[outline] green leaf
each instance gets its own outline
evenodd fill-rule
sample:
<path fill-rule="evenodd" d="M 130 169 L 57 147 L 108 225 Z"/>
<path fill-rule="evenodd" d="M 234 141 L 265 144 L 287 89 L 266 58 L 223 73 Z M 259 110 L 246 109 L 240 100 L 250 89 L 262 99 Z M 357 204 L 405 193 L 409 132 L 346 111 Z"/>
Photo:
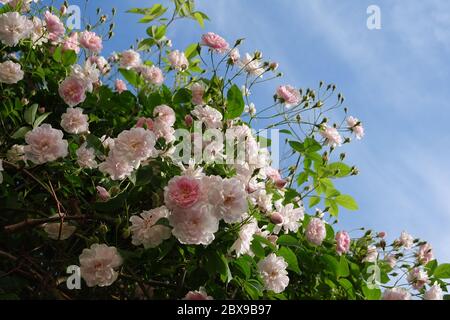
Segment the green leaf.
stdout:
<path fill-rule="evenodd" d="M 311 196 L 309 199 L 309 208 L 311 208 L 315 206 L 320 203 L 321 199 L 321 197 L 317 196 Z"/>
<path fill-rule="evenodd" d="M 78 57 L 75 51 L 71 50 L 66 50 L 62 55 L 61 63 L 62 62 L 65 66 L 70 66 L 76 63 L 78 58 Z"/>
<path fill-rule="evenodd" d="M 42 123 L 51 113 L 52 112 L 49 112 L 45 113 L 41 115 L 35 120 L 33 124 L 33 128 L 39 127 Z"/>
<path fill-rule="evenodd" d="M 199 54 L 199 50 L 200 48 L 198 43 L 194 43 L 190 45 L 185 49 L 185 55 L 188 60 L 190 60 L 195 57 Z"/>
<path fill-rule="evenodd" d="M 193 16 L 197 22 L 198 22 L 202 29 L 203 27 L 204 29 L 204 19 L 203 15 L 199 12 L 195 12 L 194 11 Z"/>
<path fill-rule="evenodd" d="M 381 290 L 377 288 L 371 289 L 369 289 L 365 284 L 362 288 L 364 295 L 367 299 L 368 300 L 380 300 L 381 296 Z"/>
<path fill-rule="evenodd" d="M 428 264 L 424 267 L 427 269 L 429 277 L 430 276 L 432 276 L 436 269 L 438 265 L 438 263 L 436 259 L 433 260 L 427 263 Z"/>
<path fill-rule="evenodd" d="M 346 258 L 344 257 L 346 256 L 341 256 L 340 258 L 338 271 L 337 274 L 338 277 L 348 277 L 350 274 L 348 263 Z"/>
<path fill-rule="evenodd" d="M 434 277 L 441 279 L 446 279 L 450 278 L 450 264 L 446 263 L 448 264 L 440 264 L 436 269 L 434 272 Z"/>
<path fill-rule="evenodd" d="M 300 186 L 307 181 L 309 176 L 308 172 L 304 171 L 305 172 L 302 172 L 298 175 L 297 180 L 297 184 Z"/>
<path fill-rule="evenodd" d="M 286 247 L 281 247 L 278 251 L 278 255 L 284 258 L 285 260 L 288 264 L 288 268 L 298 274 L 302 273 L 301 272 L 298 265 L 298 261 L 296 256 L 295 254 L 290 248 Z"/>
<path fill-rule="evenodd" d="M 247 281 L 243 284 L 245 292 L 249 295 L 251 299 L 256 300 L 261 296 L 262 296 L 262 292 L 263 288 L 262 285 L 256 280 L 252 279 Z"/>
<path fill-rule="evenodd" d="M 358 210 L 358 205 L 354 199 L 349 195 L 340 195 L 335 198 L 336 203 L 345 208 L 349 210 Z"/>
<path fill-rule="evenodd" d="M 60 46 L 56 48 L 53 54 L 53 58 L 56 62 L 61 63 L 62 61 L 62 49 Z"/>
<path fill-rule="evenodd" d="M 327 198 L 324 202 L 326 207 L 328 207 L 328 212 L 333 216 L 338 216 L 339 210 L 338 205 L 337 207 L 337 203 L 335 200 Z"/>
<path fill-rule="evenodd" d="M 294 237 L 290 235 L 282 235 L 278 238 L 277 243 L 279 246 L 292 247 L 301 247 L 301 245 L 297 238 Z"/>
<path fill-rule="evenodd" d="M 290 145 L 292 149 L 300 153 L 303 153 L 304 151 L 304 149 L 303 144 L 297 141 L 289 141 L 289 145 Z"/>
<path fill-rule="evenodd" d="M 334 162 L 336 163 L 332 163 L 327 166 L 327 169 L 330 170 L 331 175 L 335 177 L 344 177 L 350 174 L 351 170 L 351 167 L 341 162 Z"/>
<path fill-rule="evenodd" d="M 225 119 L 234 119 L 240 116 L 243 112 L 245 107 L 245 103 L 240 89 L 235 83 L 229 90 L 227 95 L 228 103 L 225 115 Z"/>
<path fill-rule="evenodd" d="M 190 90 L 185 88 L 182 88 L 177 91 L 173 97 L 173 103 L 177 104 L 188 103 L 190 102 L 192 98 L 192 94 Z"/>
<path fill-rule="evenodd" d="M 24 114 L 24 118 L 27 124 L 33 125 L 33 124 L 35 120 L 38 107 L 38 104 L 34 104 L 26 110 Z"/>
<path fill-rule="evenodd" d="M 139 78 L 138 74 L 134 71 L 133 70 L 119 69 L 120 72 L 125 79 L 132 85 L 136 87 L 138 86 L 139 82 Z"/>
<path fill-rule="evenodd" d="M 21 127 L 10 137 L 13 139 L 23 139 L 28 132 L 32 130 L 31 129 L 30 127 Z"/>
<path fill-rule="evenodd" d="M 265 257 L 265 251 L 261 244 L 261 242 L 257 239 L 254 238 L 252 241 L 251 245 L 251 249 L 253 253 L 254 253 L 256 257 L 261 258 Z"/>
<path fill-rule="evenodd" d="M 251 270 L 252 258 L 246 255 L 245 255 L 233 261 L 233 265 L 240 271 L 245 279 L 249 279 L 251 275 Z"/>

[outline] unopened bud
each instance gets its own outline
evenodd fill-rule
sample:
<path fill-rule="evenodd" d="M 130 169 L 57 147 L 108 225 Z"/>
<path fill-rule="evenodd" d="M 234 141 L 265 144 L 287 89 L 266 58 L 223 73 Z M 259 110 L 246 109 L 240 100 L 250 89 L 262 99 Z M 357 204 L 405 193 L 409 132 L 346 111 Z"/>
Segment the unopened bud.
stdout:
<path fill-rule="evenodd" d="M 262 53 L 259 51 L 255 51 L 254 56 L 255 60 L 256 58 L 257 60 L 262 59 Z"/>
<path fill-rule="evenodd" d="M 277 70 L 279 66 L 280 65 L 276 62 L 271 62 L 269 66 L 269 70 L 270 69 L 273 71 Z"/>
<path fill-rule="evenodd" d="M 271 214 L 270 219 L 272 223 L 278 225 L 278 224 L 282 224 L 283 222 L 283 216 L 279 213 L 277 212 L 275 212 Z"/>
<path fill-rule="evenodd" d="M 184 120 L 187 127 L 191 127 L 193 123 L 193 119 L 191 115 L 186 115 Z"/>
<path fill-rule="evenodd" d="M 60 13 L 63 17 L 67 12 L 67 7 L 64 5 L 62 5 L 60 9 Z"/>
<path fill-rule="evenodd" d="M 276 245 L 278 238 L 278 236 L 274 235 L 269 235 L 267 238 L 267 240 L 273 244 L 274 245 Z"/>

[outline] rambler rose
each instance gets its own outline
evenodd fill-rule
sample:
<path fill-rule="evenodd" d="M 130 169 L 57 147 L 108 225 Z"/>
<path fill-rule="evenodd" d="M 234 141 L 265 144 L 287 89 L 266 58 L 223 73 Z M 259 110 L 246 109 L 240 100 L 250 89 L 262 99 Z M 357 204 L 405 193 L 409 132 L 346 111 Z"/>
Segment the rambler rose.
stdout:
<path fill-rule="evenodd" d="M 86 143 L 84 143 L 78 148 L 76 152 L 78 165 L 82 168 L 94 169 L 97 168 L 97 163 L 95 159 L 95 150 L 92 148 L 88 148 Z"/>
<path fill-rule="evenodd" d="M 205 94 L 205 89 L 204 85 L 200 82 L 196 82 L 191 86 L 192 96 L 192 103 L 195 105 L 203 105 L 204 103 L 203 98 L 204 92 Z"/>
<path fill-rule="evenodd" d="M 94 244 L 88 249 L 83 249 L 82 253 L 79 257 L 81 276 L 85 280 L 88 287 L 92 287 L 96 286 L 103 287 L 109 286 L 117 280 L 119 274 L 116 270 L 121 266 L 123 261 L 116 248 L 107 246 L 106 244 Z"/>
<path fill-rule="evenodd" d="M 55 129 L 49 124 L 44 124 L 36 128 L 26 134 L 25 139 L 27 145 L 24 147 L 25 159 L 36 164 L 42 164 L 48 162 L 54 161 L 60 158 L 66 157 L 68 154 L 68 144 L 67 140 L 63 140 L 63 131 Z"/>
<path fill-rule="evenodd" d="M 212 32 L 208 32 L 202 36 L 202 44 L 209 47 L 212 50 L 218 53 L 224 53 L 229 49 L 229 45 L 223 38 L 216 34 Z"/>
<path fill-rule="evenodd" d="M 80 50 L 78 37 L 78 33 L 76 32 L 72 32 L 65 40 L 64 38 L 62 50 L 64 51 L 71 50 L 78 54 Z"/>
<path fill-rule="evenodd" d="M 195 291 L 189 291 L 183 299 L 184 300 L 213 300 L 213 297 L 209 296 L 208 295 L 203 287 L 200 287 L 199 290 Z"/>
<path fill-rule="evenodd" d="M 382 299 L 383 300 L 411 300 L 411 295 L 406 289 L 398 287 L 395 287 L 391 289 L 386 289 L 383 294 Z"/>
<path fill-rule="evenodd" d="M 120 79 L 116 79 L 115 84 L 115 90 L 119 93 L 121 93 L 127 90 L 127 86 L 125 82 L 124 81 Z"/>
<path fill-rule="evenodd" d="M 341 136 L 336 128 L 327 126 L 326 124 L 323 124 L 319 132 L 325 139 L 325 143 L 331 147 L 334 147 L 341 146 L 343 142 L 342 136 Z"/>
<path fill-rule="evenodd" d="M 190 207 L 200 201 L 203 192 L 200 180 L 192 177 L 184 176 L 178 176 L 171 179 L 165 189 L 165 202 L 166 206 L 170 209 L 174 209 L 179 208 L 185 209 Z"/>
<path fill-rule="evenodd" d="M 168 227 L 157 223 L 160 219 L 167 218 L 169 214 L 169 210 L 163 206 L 158 208 L 143 212 L 138 215 L 135 215 L 130 218 L 132 238 L 132 244 L 136 246 L 142 245 L 146 248 L 154 248 L 160 245 L 165 240 L 169 239 L 171 235 L 171 229 Z"/>
<path fill-rule="evenodd" d="M 79 108 L 70 108 L 72 107 L 66 109 L 66 111 L 61 117 L 61 126 L 67 133 L 76 134 L 87 133 L 89 130 L 89 124 L 88 122 L 89 118 L 87 114 L 83 114 L 83 109 Z"/>
<path fill-rule="evenodd" d="M 313 244 L 319 246 L 321 245 L 326 236 L 326 231 L 325 224 L 322 219 L 316 218 L 312 218 L 308 225 L 306 230 L 306 234 L 305 234 L 308 241 Z"/>
<path fill-rule="evenodd" d="M 110 193 L 103 187 L 99 186 L 96 186 L 97 194 L 99 198 L 102 202 L 104 202 L 108 201 L 111 197 Z"/>
<path fill-rule="evenodd" d="M 145 80 L 151 84 L 158 86 L 162 85 L 164 81 L 164 76 L 162 72 L 159 68 L 155 66 L 151 66 L 151 67 L 144 65 L 142 65 L 138 67 L 137 66 L 136 71 L 140 73 L 144 79 Z"/>
<path fill-rule="evenodd" d="M 120 54 L 119 66 L 122 68 L 126 69 L 130 69 L 135 68 L 141 65 L 141 58 L 139 53 L 135 51 L 130 49 L 130 50 L 125 51 Z"/>
<path fill-rule="evenodd" d="M 79 41 L 80 45 L 86 49 L 87 49 L 94 53 L 98 53 L 103 49 L 102 40 L 95 32 L 88 31 L 84 31 L 80 33 L 79 37 Z"/>
<path fill-rule="evenodd" d="M 345 231 L 341 231 L 337 233 L 335 237 L 336 243 L 336 252 L 340 255 L 347 253 L 349 250 L 351 242 L 349 234 Z"/>
<path fill-rule="evenodd" d="M 44 16 L 45 18 L 45 25 L 49 33 L 49 39 L 53 41 L 56 41 L 60 39 L 65 33 L 65 29 L 64 25 L 59 18 L 55 15 L 48 11 L 47 10 Z"/>
<path fill-rule="evenodd" d="M 420 264 L 425 265 L 434 259 L 433 251 L 432 246 L 428 243 L 424 243 L 426 244 L 421 245 L 417 253 L 417 259 Z"/>
<path fill-rule="evenodd" d="M 68 106 L 73 107 L 83 102 L 86 98 L 86 84 L 83 80 L 78 77 L 71 76 L 65 79 L 60 85 L 58 91 L 60 96 Z"/>
<path fill-rule="evenodd" d="M 263 280 L 264 284 L 266 290 L 270 290 L 276 293 L 280 293 L 284 291 L 289 284 L 289 280 L 288 273 L 286 269 L 288 265 L 283 257 L 279 257 L 272 253 L 262 260 L 258 262 L 257 266 Z"/>
<path fill-rule="evenodd" d="M 234 64 L 238 63 L 240 58 L 240 53 L 238 48 L 234 48 L 230 51 L 229 55 L 231 63 Z"/>
<path fill-rule="evenodd" d="M 0 83 L 10 84 L 14 84 L 22 80 L 24 76 L 24 73 L 21 68 L 21 65 L 8 60 L 2 63 L 0 63 Z"/>
<path fill-rule="evenodd" d="M 176 118 L 175 112 L 174 112 L 172 108 L 166 105 L 162 105 L 155 107 L 155 108 L 153 112 L 153 116 L 156 117 L 156 121 L 159 121 L 163 123 L 168 126 L 172 126 L 175 124 Z"/>
<path fill-rule="evenodd" d="M 358 140 L 361 140 L 364 136 L 365 134 L 364 129 L 361 123 L 358 119 L 351 116 L 347 118 L 347 123 L 350 129 L 355 135 Z"/>
<path fill-rule="evenodd" d="M 298 105 L 301 101 L 301 96 L 299 90 L 289 85 L 282 85 L 284 86 L 279 86 L 276 93 L 279 100 L 288 108 Z"/>
<path fill-rule="evenodd" d="M 20 15 L 18 12 L 8 12 L 0 15 L 0 41 L 5 45 L 10 47 L 15 46 L 22 40 L 28 37 L 32 31 L 33 27 L 33 23 L 25 16 Z"/>
<path fill-rule="evenodd" d="M 184 53 L 185 52 L 180 52 L 179 50 L 175 50 L 175 51 L 170 52 L 168 56 L 168 59 L 173 69 L 177 70 L 178 71 L 182 71 L 186 70 L 189 66 L 189 62 Z"/>

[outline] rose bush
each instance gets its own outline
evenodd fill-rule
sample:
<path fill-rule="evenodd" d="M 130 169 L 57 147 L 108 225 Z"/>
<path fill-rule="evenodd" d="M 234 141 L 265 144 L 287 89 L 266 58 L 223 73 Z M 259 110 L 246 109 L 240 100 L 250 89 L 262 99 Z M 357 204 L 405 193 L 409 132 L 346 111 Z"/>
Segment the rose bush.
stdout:
<path fill-rule="evenodd" d="M 380 299 L 442 299 L 450 276 L 450 266 L 434 260 L 431 245 L 406 233 L 389 243 L 384 232 L 335 230 L 340 207 L 355 211 L 359 208 L 353 198 L 338 191 L 333 181 L 358 174 L 357 168 L 344 163 L 345 153 L 337 154 L 339 146 L 364 137 L 363 124 L 343 107 L 344 98 L 333 84 L 320 83 L 316 89 L 300 89 L 288 84 L 273 89 L 274 99 L 270 106 L 258 109 L 249 101 L 251 90 L 260 83 L 280 77 L 277 63 L 265 60 L 261 52 L 241 54 L 242 38 L 232 43 L 210 31 L 186 48 L 178 48 L 165 35 L 178 19 L 193 19 L 203 26 L 208 15 L 196 10 L 192 0 L 173 0 L 173 9 L 157 3 L 150 8 L 131 9 L 147 27 L 148 37 L 141 40 L 135 48 L 111 54 L 108 58 L 102 57 L 103 40 L 112 36 L 114 25 L 109 17 L 98 10 L 98 22 L 79 32 L 66 27 L 67 2 L 59 9 L 34 1 L 4 1 L 0 11 L 0 160 L 0 224 L 0 298 L 87 299 Z M 288 148 L 281 170 L 272 163 L 269 150 L 278 152 L 261 129 L 278 129 Z M 80 290 L 69 290 L 67 267 L 78 265 L 83 281 Z M 268 128 L 252 128 L 253 122 L 271 119 Z"/>

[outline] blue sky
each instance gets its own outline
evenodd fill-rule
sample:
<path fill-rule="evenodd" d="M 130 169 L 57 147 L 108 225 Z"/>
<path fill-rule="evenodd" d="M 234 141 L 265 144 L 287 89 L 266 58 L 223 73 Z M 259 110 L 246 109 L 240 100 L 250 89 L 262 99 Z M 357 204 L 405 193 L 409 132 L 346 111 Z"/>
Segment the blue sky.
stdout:
<path fill-rule="evenodd" d="M 347 162 L 357 165 L 361 173 L 338 184 L 342 191 L 353 195 L 359 203 L 360 211 L 340 214 L 340 227 L 350 229 L 365 226 L 378 231 L 385 230 L 392 241 L 403 230 L 431 242 L 440 261 L 450 261 L 450 168 L 448 164 L 450 135 L 446 129 L 450 113 L 450 61 L 450 2 L 445 0 L 370 0 L 276 0 L 197 0 L 198 7 L 212 18 L 203 31 L 193 22 L 182 23 L 168 34 L 174 44 L 174 49 L 181 49 L 198 40 L 205 30 L 219 33 L 233 44 L 235 39 L 246 37 L 244 48 L 251 52 L 257 48 L 267 57 L 279 62 L 284 78 L 261 88 L 250 99 L 258 106 L 263 107 L 270 103 L 274 90 L 278 84 L 288 83 L 298 87 L 315 87 L 320 80 L 335 83 L 344 95 L 351 113 L 362 120 L 366 129 L 366 138 L 345 147 Z M 145 36 L 145 26 L 137 24 L 137 16 L 123 13 L 129 7 L 150 7 L 155 1 L 148 0 L 91 1 L 88 8 L 92 13 L 98 5 L 108 11 L 114 6 L 118 9 L 116 37 L 105 45 L 105 53 L 127 49 L 134 38 Z M 382 30 L 368 30 L 366 26 L 367 6 L 375 4 L 381 8 Z M 71 1 L 72 4 L 81 4 L 85 1 Z"/>

